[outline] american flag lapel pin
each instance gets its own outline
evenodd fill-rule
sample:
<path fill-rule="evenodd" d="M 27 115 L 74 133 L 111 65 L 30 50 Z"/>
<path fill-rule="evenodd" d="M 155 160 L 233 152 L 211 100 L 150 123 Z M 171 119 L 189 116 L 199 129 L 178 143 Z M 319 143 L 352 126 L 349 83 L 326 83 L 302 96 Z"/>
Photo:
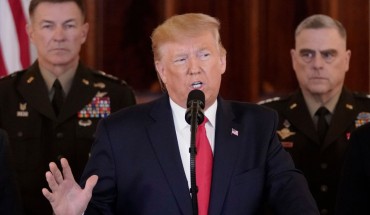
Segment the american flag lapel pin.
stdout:
<path fill-rule="evenodd" d="M 231 134 L 237 136 L 238 136 L 238 130 L 237 130 L 233 128 L 232 127 Z"/>

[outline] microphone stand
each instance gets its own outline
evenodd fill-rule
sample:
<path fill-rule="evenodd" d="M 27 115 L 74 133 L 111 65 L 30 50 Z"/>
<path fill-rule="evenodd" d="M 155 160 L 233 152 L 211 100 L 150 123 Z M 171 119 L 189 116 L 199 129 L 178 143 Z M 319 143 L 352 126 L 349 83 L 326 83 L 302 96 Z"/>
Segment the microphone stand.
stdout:
<path fill-rule="evenodd" d="M 190 190 L 192 197 L 192 199 L 193 215 L 198 215 L 198 206 L 197 195 L 198 189 L 196 183 L 196 169 L 195 171 L 196 165 L 195 167 L 196 160 L 195 158 L 197 153 L 196 148 L 196 135 L 198 126 L 198 122 L 197 118 L 198 114 L 198 109 L 199 105 L 197 101 L 196 103 L 198 104 L 192 104 L 191 107 L 191 141 L 189 150 L 190 156 L 190 164 L 191 182 L 191 186 Z"/>

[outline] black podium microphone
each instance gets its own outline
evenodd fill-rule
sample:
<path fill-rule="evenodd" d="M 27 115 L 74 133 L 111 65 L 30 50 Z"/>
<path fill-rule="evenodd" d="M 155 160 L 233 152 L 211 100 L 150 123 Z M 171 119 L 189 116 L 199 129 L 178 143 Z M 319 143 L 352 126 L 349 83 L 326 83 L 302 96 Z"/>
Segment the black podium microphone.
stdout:
<path fill-rule="evenodd" d="M 187 104 L 187 108 L 186 112 L 185 117 L 186 122 L 191 125 L 192 123 L 192 115 L 196 121 L 194 124 L 197 123 L 197 125 L 201 124 L 203 122 L 204 118 L 204 114 L 203 110 L 205 106 L 205 97 L 204 93 L 200 90 L 192 90 L 188 95 Z"/>

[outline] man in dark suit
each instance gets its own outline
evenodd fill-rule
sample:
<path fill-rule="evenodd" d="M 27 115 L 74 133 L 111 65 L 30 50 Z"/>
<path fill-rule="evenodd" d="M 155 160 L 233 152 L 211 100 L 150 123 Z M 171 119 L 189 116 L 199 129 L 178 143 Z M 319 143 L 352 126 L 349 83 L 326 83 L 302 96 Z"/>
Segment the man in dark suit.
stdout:
<path fill-rule="evenodd" d="M 83 65 L 79 58 L 80 49 L 86 38 L 89 24 L 85 22 L 84 15 L 85 11 L 81 0 L 31 0 L 29 9 L 31 21 L 27 29 L 31 40 L 38 50 L 38 59 L 33 65 L 25 70 L 14 73 L 0 80 L 0 127 L 8 132 L 21 192 L 26 214 L 52 214 L 52 209 L 39 190 L 47 185 L 43 176 L 49 162 L 59 160 L 61 156 L 68 158 L 74 170 L 74 175 L 78 179 L 81 175 L 88 159 L 97 122 L 111 113 L 128 106 L 135 104 L 135 97 L 130 87 L 124 82 L 98 71 L 90 69 Z"/>
<path fill-rule="evenodd" d="M 370 120 L 370 100 L 368 95 L 351 92 L 343 86 L 345 75 L 349 68 L 350 52 L 346 47 L 346 32 L 342 24 L 325 15 L 313 15 L 302 21 L 296 29 L 295 38 L 295 49 L 291 50 L 293 66 L 301 89 L 287 97 L 269 99 L 260 103 L 276 110 L 279 114 L 279 121 L 277 132 L 283 147 L 291 154 L 297 168 L 302 170 L 307 179 L 311 191 L 318 205 L 321 215 L 334 214 L 334 209 L 338 183 L 343 162 L 344 155 L 348 145 L 348 139 L 352 130 Z M 319 116 L 320 109 L 327 113 L 322 117 Z"/>
<path fill-rule="evenodd" d="M 344 163 L 343 174 L 341 178 L 337 200 L 336 215 L 353 215 L 370 214 L 370 188 L 369 184 L 370 180 L 370 124 L 366 124 L 352 132 L 349 142 L 349 149 L 346 155 L 346 159 Z"/>
<path fill-rule="evenodd" d="M 171 17 L 156 29 L 151 36 L 155 65 L 163 87 L 167 92 L 157 100 L 120 111 L 101 121 L 98 127 L 96 140 L 82 179 L 82 189 L 74 182 L 67 160 L 62 158 L 63 175 L 54 163 L 50 163 L 50 171 L 45 174 L 51 190 L 43 189 L 43 193 L 50 202 L 56 214 L 139 214 L 147 215 L 152 214 L 197 214 L 201 215 L 212 214 L 249 215 L 262 213 L 264 203 L 269 204 L 277 214 L 292 215 L 301 214 L 318 214 L 316 206 L 307 186 L 305 179 L 300 172 L 296 170 L 289 154 L 285 152 L 278 140 L 275 128 L 278 119 L 275 112 L 257 105 L 223 100 L 219 95 L 221 78 L 226 69 L 226 51 L 221 44 L 218 20 L 207 15 L 190 13 Z M 200 193 L 204 191 L 197 181 L 197 187 L 192 185 L 191 156 L 189 152 L 191 136 L 191 127 L 185 120 L 188 94 L 194 90 L 201 90 L 205 95 L 204 115 L 207 119 L 205 125 L 210 153 L 213 160 L 209 203 L 200 201 Z M 197 156 L 201 155 L 201 147 L 196 146 Z M 196 167 L 205 166 L 206 162 L 196 163 Z M 196 204 L 206 210 L 194 210 Z M 189 191 L 190 187 L 198 189 L 198 193 Z M 192 202 L 197 197 L 200 202 Z"/>
<path fill-rule="evenodd" d="M 0 214 L 5 215 L 15 215 L 22 214 L 22 207 L 20 201 L 19 191 L 16 183 L 15 176 L 15 172 L 13 164 L 10 155 L 8 139 L 6 134 L 4 130 L 0 129 Z"/>

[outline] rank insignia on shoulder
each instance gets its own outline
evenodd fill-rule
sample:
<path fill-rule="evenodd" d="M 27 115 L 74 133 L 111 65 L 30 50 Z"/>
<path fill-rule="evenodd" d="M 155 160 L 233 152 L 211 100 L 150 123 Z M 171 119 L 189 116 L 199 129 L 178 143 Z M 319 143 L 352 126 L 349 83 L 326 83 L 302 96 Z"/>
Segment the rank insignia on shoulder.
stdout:
<path fill-rule="evenodd" d="M 110 115 L 111 111 L 110 102 L 110 97 L 101 97 L 95 96 L 90 103 L 86 105 L 83 109 L 78 112 L 78 118 L 104 118 Z"/>
<path fill-rule="evenodd" d="M 278 101 L 282 98 L 278 97 L 275 97 L 271 98 L 257 102 L 259 103 L 256 103 L 260 105 L 268 103 L 275 101 Z"/>
<path fill-rule="evenodd" d="M 17 117 L 27 117 L 29 116 L 29 112 L 27 110 L 27 103 L 19 103 L 19 109 L 16 113 Z"/>
<path fill-rule="evenodd" d="M 370 113 L 368 112 L 361 112 L 357 115 L 357 119 L 355 121 L 355 126 L 356 128 L 361 126 L 369 122 L 370 122 Z"/>

